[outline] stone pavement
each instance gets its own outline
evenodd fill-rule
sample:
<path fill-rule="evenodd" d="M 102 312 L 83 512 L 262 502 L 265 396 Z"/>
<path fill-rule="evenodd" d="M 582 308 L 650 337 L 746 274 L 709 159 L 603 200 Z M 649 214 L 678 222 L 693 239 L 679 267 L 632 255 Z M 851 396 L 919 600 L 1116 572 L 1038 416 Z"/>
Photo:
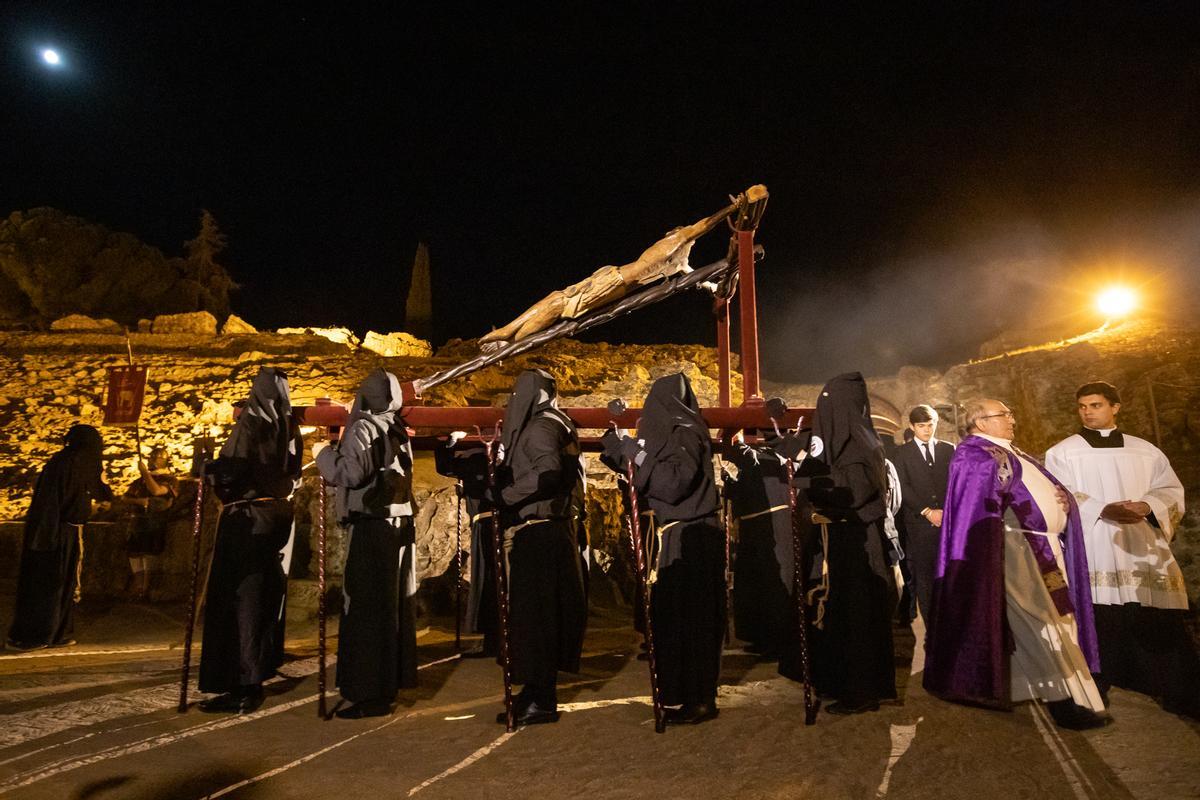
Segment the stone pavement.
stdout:
<path fill-rule="evenodd" d="M 637 648 L 626 610 L 599 610 L 591 617 L 582 673 L 563 677 L 561 722 L 506 734 L 493 718 L 502 707 L 499 669 L 489 661 L 458 658 L 450 626 L 433 625 L 420 636 L 421 687 L 403 694 L 392 717 L 354 721 L 317 719 L 314 627 L 309 619 L 290 625 L 289 662 L 269 687 L 264 707 L 245 717 L 175 712 L 181 634 L 178 606 L 83 606 L 78 645 L 60 650 L 0 654 L 0 796 L 21 798 L 384 797 L 471 798 L 550 797 L 631 798 L 659 797 L 816 798 L 1135 798 L 1149 800 L 1200 797 L 1200 725 L 1165 713 L 1143 696 L 1113 692 L 1114 726 L 1085 733 L 1058 731 L 1042 711 L 1026 705 L 1006 714 L 952 705 L 927 696 L 920 687 L 921 654 L 909 632 L 898 631 L 898 673 L 903 699 L 870 714 L 845 719 L 822 714 L 814 727 L 804 727 L 802 689 L 738 648 L 724 652 L 719 719 L 700 726 L 653 733 L 646 664 L 633 658 Z"/>

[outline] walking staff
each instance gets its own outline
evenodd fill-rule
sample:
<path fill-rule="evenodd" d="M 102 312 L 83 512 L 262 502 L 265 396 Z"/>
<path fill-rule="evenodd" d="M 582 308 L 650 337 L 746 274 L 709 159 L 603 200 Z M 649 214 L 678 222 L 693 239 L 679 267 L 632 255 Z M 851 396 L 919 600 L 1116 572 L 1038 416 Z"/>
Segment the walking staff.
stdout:
<path fill-rule="evenodd" d="M 796 603 L 797 633 L 804 689 L 805 725 L 814 725 L 821 703 L 815 696 L 813 691 L 807 634 L 808 620 L 808 608 L 804 587 L 803 554 L 803 531 L 796 509 L 796 490 L 793 483 L 794 475 L 794 462 L 788 459 L 787 466 L 788 494 L 791 518 L 791 526 L 793 541 L 793 591 Z"/>
<path fill-rule="evenodd" d="M 653 619 L 651 613 L 651 585 L 648 579 L 648 565 L 642 541 L 639 514 L 638 496 L 634 481 L 634 465 L 631 459 L 627 466 L 626 477 L 628 483 L 630 518 L 630 530 L 633 541 L 638 579 L 642 590 L 643 610 L 645 621 L 645 636 L 651 685 L 652 701 L 656 733 L 665 733 L 665 715 L 658 680 Z"/>
<path fill-rule="evenodd" d="M 507 568 L 504 556 L 499 513 L 493 513 L 492 518 L 492 541 L 495 560 L 497 606 L 499 618 L 500 638 L 499 646 L 501 663 L 503 671 L 506 732 L 512 732 L 516 729 L 512 685 L 512 663 L 510 651 L 510 628 L 507 579 Z M 485 442 L 488 456 L 488 492 L 491 497 L 497 498 L 495 473 L 496 461 L 496 450 L 501 425 L 497 424 L 495 434 Z M 477 427 L 477 433 L 484 437 Z"/>
<path fill-rule="evenodd" d="M 193 509 L 193 537 L 191 581 L 185 631 L 178 712 L 186 712 L 188 705 L 188 686 L 190 674 L 192 648 L 196 618 L 199 584 L 203 506 L 205 495 L 205 466 L 207 462 L 207 453 L 201 453 L 197 459 L 197 466 L 194 470 L 198 476 L 196 494 Z"/>
<path fill-rule="evenodd" d="M 318 535 L 318 599 L 317 603 L 318 619 L 318 715 L 323 720 L 329 720 L 326 699 L 327 648 L 326 622 L 327 618 L 326 597 L 327 588 L 326 579 L 327 553 L 327 485 L 323 476 L 318 475 L 319 486 L 318 491 L 317 531 Z"/>

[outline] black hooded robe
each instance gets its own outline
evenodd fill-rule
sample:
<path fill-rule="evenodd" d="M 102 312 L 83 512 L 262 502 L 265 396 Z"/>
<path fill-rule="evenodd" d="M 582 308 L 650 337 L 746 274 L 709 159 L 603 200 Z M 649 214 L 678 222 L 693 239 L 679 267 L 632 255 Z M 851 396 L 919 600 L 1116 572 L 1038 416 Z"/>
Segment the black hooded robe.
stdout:
<path fill-rule="evenodd" d="M 882 447 L 872 427 L 866 384 L 858 372 L 831 378 L 818 397 L 809 454 L 799 472 L 812 476 L 807 494 L 816 512 L 830 519 L 826 559 L 830 584 L 823 629 L 813 632 L 813 672 L 818 691 L 854 709 L 896 697 L 892 620 L 896 602 L 896 591 L 884 529 L 886 481 Z"/>
<path fill-rule="evenodd" d="M 482 444 L 468 445 L 458 444 L 452 447 L 437 447 L 434 452 L 436 468 L 439 474 L 459 479 L 463 487 L 463 501 L 470 531 L 470 572 L 465 623 L 467 631 L 484 635 L 484 652 L 493 655 L 497 652 L 498 620 L 496 606 L 494 556 L 492 529 L 492 505 L 486 498 L 488 464 L 486 451 Z"/>
<path fill-rule="evenodd" d="M 402 420 L 397 414 L 402 404 L 400 385 L 396 377 L 380 368 L 367 377 L 359 391 L 347 428 L 337 446 L 324 449 L 317 458 L 317 467 L 326 481 L 337 488 L 338 516 L 350 532 L 343 581 L 343 606 L 340 620 L 336 682 L 343 697 L 351 703 L 392 702 L 400 689 L 417 686 L 417 672 L 414 541 L 411 446 Z"/>
<path fill-rule="evenodd" d="M 788 628 L 794 624 L 794 606 L 792 590 L 794 568 L 791 511 L 786 465 L 767 447 L 742 446 L 728 459 L 738 468 L 737 477 L 726 482 L 725 489 L 737 527 L 736 559 L 734 563 L 733 615 L 736 636 L 767 653 L 778 653 L 788 635 Z"/>
<path fill-rule="evenodd" d="M 273 676 L 283 660 L 286 583 L 281 553 L 290 535 L 293 517 L 290 495 L 301 468 L 302 442 L 298 428 L 293 422 L 285 372 L 274 368 L 261 368 L 254 380 L 250 396 L 218 458 L 205 470 L 222 505 L 206 593 L 199 685 L 201 692 L 224 693 L 259 684 Z"/>
<path fill-rule="evenodd" d="M 583 484 L 578 439 L 573 422 L 554 406 L 555 386 L 553 379 L 541 370 L 528 370 L 518 378 L 506 409 L 502 437 L 503 452 L 496 470 L 496 484 L 503 526 L 509 602 L 510 655 L 514 682 L 548 693 L 553 691 L 559 671 L 578 672 L 587 617 L 587 605 L 582 562 L 578 546 L 578 525 L 583 509 Z"/>
<path fill-rule="evenodd" d="M 39 475 L 25 523 L 14 616 L 8 639 L 21 647 L 31 647 L 65 643 L 73 632 L 74 595 L 76 591 L 80 533 L 90 514 L 92 502 L 112 499 L 112 491 L 103 483 L 101 474 L 103 443 L 99 432 L 91 426 L 75 425 L 68 432 L 63 450 L 51 457 Z"/>
<path fill-rule="evenodd" d="M 658 554 L 652 561 L 651 606 L 659 688 L 665 705 L 715 704 L 726 619 L 725 536 L 717 517 L 718 504 L 708 429 L 686 376 L 677 373 L 656 380 L 646 399 L 636 435 L 641 443 L 633 453 L 611 432 L 605 435 L 605 463 L 623 472 L 632 456 L 634 463 L 634 483 L 641 509 L 652 511 L 653 525 L 643 524 L 643 537 L 653 538 L 648 546 Z"/>

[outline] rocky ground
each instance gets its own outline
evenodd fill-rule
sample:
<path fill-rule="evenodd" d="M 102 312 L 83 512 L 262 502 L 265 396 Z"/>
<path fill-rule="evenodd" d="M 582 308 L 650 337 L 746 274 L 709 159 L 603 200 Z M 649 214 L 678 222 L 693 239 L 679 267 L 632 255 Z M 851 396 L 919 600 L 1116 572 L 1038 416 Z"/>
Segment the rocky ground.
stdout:
<path fill-rule="evenodd" d="M 79 644 L 63 650 L 0 655 L 0 795 L 24 798 L 334 797 L 339 796 L 461 798 L 566 797 L 909 798 L 1128 798 L 1168 800 L 1200 797 L 1200 725 L 1162 712 L 1146 697 L 1114 690 L 1111 727 L 1082 734 L 1057 730 L 1041 710 L 1027 705 L 1005 714 L 953 705 L 930 698 L 920 687 L 921 654 L 908 630 L 897 630 L 897 673 L 903 700 L 870 714 L 845 719 L 822 714 L 814 727 L 804 727 L 802 690 L 738 648 L 724 651 L 719 719 L 696 727 L 653 733 L 645 662 L 635 660 L 636 640 L 625 608 L 598 609 L 592 615 L 581 674 L 563 678 L 561 722 L 507 734 L 493 719 L 501 707 L 500 672 L 492 662 L 459 659 L 447 621 L 427 627 L 420 636 L 421 687 L 404 693 L 392 716 L 360 721 L 320 721 L 316 715 L 315 636 L 310 620 L 292 624 L 284 675 L 270 683 L 264 707 L 244 717 L 177 712 L 181 608 L 101 604 L 95 601 L 83 607 Z"/>

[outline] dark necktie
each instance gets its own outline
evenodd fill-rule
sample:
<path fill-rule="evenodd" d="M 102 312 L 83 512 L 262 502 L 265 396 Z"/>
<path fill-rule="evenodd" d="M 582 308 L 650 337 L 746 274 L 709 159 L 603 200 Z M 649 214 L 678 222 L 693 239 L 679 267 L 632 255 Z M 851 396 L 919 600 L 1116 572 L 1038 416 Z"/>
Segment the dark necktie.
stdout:
<path fill-rule="evenodd" d="M 933 460 L 931 450 L 929 443 L 922 443 L 921 447 L 923 452 L 925 461 L 928 466 L 933 467 Z"/>

